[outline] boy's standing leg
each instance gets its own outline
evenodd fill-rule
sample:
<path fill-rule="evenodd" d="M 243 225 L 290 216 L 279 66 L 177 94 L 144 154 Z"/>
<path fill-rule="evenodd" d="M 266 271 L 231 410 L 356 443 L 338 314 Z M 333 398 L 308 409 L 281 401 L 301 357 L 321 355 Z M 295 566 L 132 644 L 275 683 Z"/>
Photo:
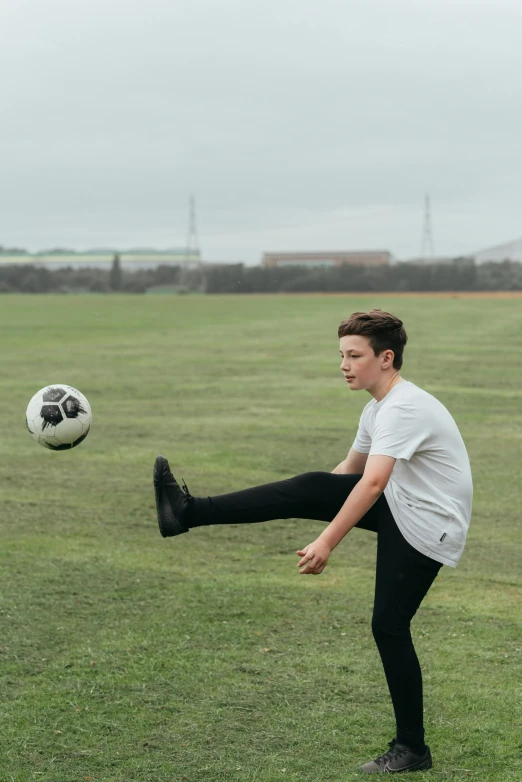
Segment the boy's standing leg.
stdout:
<path fill-rule="evenodd" d="M 387 753 L 361 767 L 362 771 L 373 773 L 398 771 L 406 766 L 411 770 L 422 770 L 432 767 L 431 753 L 424 741 L 423 698 L 422 674 L 411 636 L 410 623 L 417 610 L 441 568 L 442 564 L 424 555 L 409 544 L 400 532 L 389 509 L 379 519 L 374 607 L 372 621 L 372 632 L 379 651 L 388 685 L 396 719 L 396 737 Z"/>

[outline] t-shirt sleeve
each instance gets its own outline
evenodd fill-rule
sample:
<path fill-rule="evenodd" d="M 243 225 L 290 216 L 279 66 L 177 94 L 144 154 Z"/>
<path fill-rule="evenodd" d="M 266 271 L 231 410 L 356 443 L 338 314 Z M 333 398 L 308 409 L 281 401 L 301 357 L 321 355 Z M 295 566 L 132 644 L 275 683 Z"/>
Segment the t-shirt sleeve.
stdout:
<path fill-rule="evenodd" d="M 357 434 L 352 447 L 357 452 L 366 454 L 370 452 L 372 441 L 365 424 L 365 411 L 363 411 L 359 423 Z"/>
<path fill-rule="evenodd" d="M 386 455 L 398 459 L 410 460 L 413 455 L 419 450 L 426 437 L 426 432 L 414 408 L 407 405 L 389 407 L 382 410 L 376 417 L 375 425 L 369 455 Z"/>

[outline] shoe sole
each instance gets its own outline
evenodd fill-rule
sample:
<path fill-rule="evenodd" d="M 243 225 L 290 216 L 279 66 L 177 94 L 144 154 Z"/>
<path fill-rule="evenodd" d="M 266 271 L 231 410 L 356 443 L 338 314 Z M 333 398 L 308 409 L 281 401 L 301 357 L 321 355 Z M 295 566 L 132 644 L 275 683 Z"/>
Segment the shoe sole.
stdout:
<path fill-rule="evenodd" d="M 181 534 L 188 531 L 177 519 L 172 509 L 166 493 L 163 489 L 163 477 L 165 466 L 168 468 L 168 463 L 164 456 L 158 456 L 154 462 L 153 478 L 159 531 L 164 538 Z"/>
<path fill-rule="evenodd" d="M 404 769 L 392 769 L 379 767 L 374 769 L 366 769 L 363 767 L 359 767 L 358 771 L 364 773 L 406 773 L 431 769 L 433 766 L 431 754 L 428 757 L 416 764 Z"/>

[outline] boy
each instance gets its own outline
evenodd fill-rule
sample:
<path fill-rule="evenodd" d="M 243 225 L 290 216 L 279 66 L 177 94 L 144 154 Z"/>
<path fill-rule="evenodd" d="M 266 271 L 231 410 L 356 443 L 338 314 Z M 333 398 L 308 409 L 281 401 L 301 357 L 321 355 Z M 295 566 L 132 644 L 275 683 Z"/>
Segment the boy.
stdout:
<path fill-rule="evenodd" d="M 400 375 L 407 336 L 401 320 L 376 308 L 370 312 L 357 312 L 341 323 L 338 330 L 342 372 L 351 390 L 366 390 L 373 396 L 362 412 L 357 435 L 347 457 L 331 473 L 315 472 L 229 494 L 204 498 L 192 498 L 185 484 L 181 490 L 163 457 L 157 457 L 154 469 L 154 483 L 159 525 L 163 537 L 180 534 L 198 526 L 227 523 L 258 522 L 281 518 L 310 518 L 330 522 L 316 540 L 298 551 L 300 574 L 319 574 L 324 570 L 332 550 L 354 526 L 377 532 L 377 564 L 372 631 L 380 654 L 395 714 L 397 733 L 384 754 L 360 767 L 366 773 L 398 773 L 432 768 L 431 752 L 424 740 L 422 675 L 410 632 L 410 622 L 443 564 L 455 567 L 463 549 L 471 515 L 472 481 L 467 451 L 454 419 L 439 401 Z"/>

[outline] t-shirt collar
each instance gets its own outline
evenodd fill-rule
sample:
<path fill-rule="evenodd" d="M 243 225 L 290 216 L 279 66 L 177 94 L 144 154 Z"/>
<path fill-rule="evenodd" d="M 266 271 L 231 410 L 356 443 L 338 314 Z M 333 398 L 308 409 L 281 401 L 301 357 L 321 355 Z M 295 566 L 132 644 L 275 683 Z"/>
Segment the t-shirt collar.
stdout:
<path fill-rule="evenodd" d="M 411 381 L 408 381 L 403 378 L 401 378 L 401 380 L 388 391 L 386 395 L 379 401 L 375 403 L 374 407 L 377 408 L 394 392 L 396 388 L 405 384 L 411 384 Z"/>

